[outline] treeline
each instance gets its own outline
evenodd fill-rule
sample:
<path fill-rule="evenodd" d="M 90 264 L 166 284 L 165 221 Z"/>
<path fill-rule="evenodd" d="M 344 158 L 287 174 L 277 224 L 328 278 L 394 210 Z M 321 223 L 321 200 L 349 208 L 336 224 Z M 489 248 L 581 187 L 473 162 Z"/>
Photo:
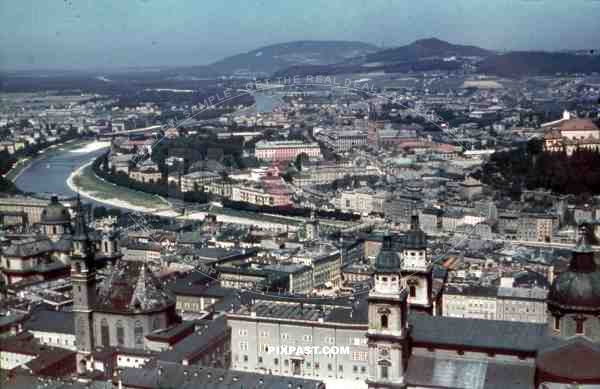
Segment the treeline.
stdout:
<path fill-rule="evenodd" d="M 555 193 L 580 195 L 589 194 L 595 195 L 600 193 L 600 152 L 583 149 L 576 150 L 569 156 L 564 152 L 547 152 L 543 151 L 539 140 L 533 140 L 528 143 L 526 148 L 493 154 L 489 162 L 483 167 L 482 178 L 483 182 L 492 185 L 498 189 L 506 189 L 513 192 L 516 190 L 525 188 L 531 190 L 542 188 L 551 190 Z"/>
<path fill-rule="evenodd" d="M 190 166 L 197 162 L 210 159 L 220 161 L 227 167 L 236 166 L 244 169 L 243 155 L 244 137 L 235 137 L 224 140 L 219 140 L 214 137 L 180 137 L 175 139 L 164 139 L 156 144 L 152 151 L 152 160 L 158 165 L 159 169 L 163 175 L 167 175 L 170 171 L 164 161 L 169 157 L 182 157 L 186 162 L 186 166 Z"/>
<path fill-rule="evenodd" d="M 261 213 L 266 213 L 294 217 L 310 217 L 312 210 L 307 208 L 297 208 L 292 206 L 278 207 L 263 206 L 255 205 L 244 202 L 240 202 L 228 200 L 221 200 L 224 207 L 237 210 Z M 332 211 L 318 210 L 315 214 L 315 218 L 326 219 L 333 219 L 345 221 L 354 221 L 360 219 L 359 215 L 337 211 Z"/>
<path fill-rule="evenodd" d="M 198 191 L 188 192 L 181 192 L 176 184 L 172 184 L 168 185 L 164 177 L 160 181 L 153 183 L 144 183 L 130 179 L 128 175 L 122 172 L 113 172 L 109 171 L 107 158 L 108 152 L 95 160 L 93 164 L 93 171 L 101 178 L 116 185 L 140 191 L 165 197 L 175 198 L 183 201 L 190 202 L 205 203 L 209 201 L 209 196 L 207 193 Z"/>

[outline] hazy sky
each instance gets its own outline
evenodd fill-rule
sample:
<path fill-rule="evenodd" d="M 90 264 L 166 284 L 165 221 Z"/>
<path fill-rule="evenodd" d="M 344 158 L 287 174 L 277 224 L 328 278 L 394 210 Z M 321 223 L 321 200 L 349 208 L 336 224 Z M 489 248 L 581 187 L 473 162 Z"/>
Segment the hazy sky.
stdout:
<path fill-rule="evenodd" d="M 600 35 L 600 0 L 323 0 L 29 0 L 0 0 L 0 68 L 74 68 L 206 64 L 225 56 L 251 50 L 267 44 L 296 40 L 359 40 L 389 47 L 406 44 L 418 38 L 436 37 L 456 43 L 473 44 L 492 49 L 552 49 L 597 47 Z"/>

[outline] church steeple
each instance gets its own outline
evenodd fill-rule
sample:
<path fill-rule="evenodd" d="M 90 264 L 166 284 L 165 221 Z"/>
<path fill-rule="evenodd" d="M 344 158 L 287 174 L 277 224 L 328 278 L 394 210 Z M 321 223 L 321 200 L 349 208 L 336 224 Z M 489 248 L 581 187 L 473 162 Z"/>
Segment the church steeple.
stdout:
<path fill-rule="evenodd" d="M 427 235 L 420 229 L 418 216 L 415 212 L 411 218 L 411 229 L 406 233 L 404 244 L 402 250 L 402 267 L 401 271 L 403 286 L 408 290 L 409 294 L 408 300 L 410 307 L 433 315 L 433 298 L 432 294 L 433 274 L 433 268 L 427 254 Z"/>
<path fill-rule="evenodd" d="M 385 234 L 380 252 L 376 260 L 374 280 L 375 284 L 368 297 L 368 312 L 369 326 L 367 334 L 369 350 L 369 375 L 367 382 L 369 388 L 382 388 L 386 387 L 402 388 L 405 384 L 404 379 L 405 355 L 408 345 L 408 328 L 407 319 L 408 305 L 407 301 L 408 293 L 403 287 L 400 279 L 401 259 L 395 249 L 392 237 L 389 232 Z"/>
<path fill-rule="evenodd" d="M 93 256 L 92 243 L 90 239 L 82 205 L 79 197 L 78 196 L 76 207 L 76 216 L 74 228 L 73 243 L 73 257 L 77 257 L 88 260 Z"/>
<path fill-rule="evenodd" d="M 88 358 L 93 348 L 92 312 L 95 302 L 96 292 L 95 288 L 96 280 L 93 245 L 89 236 L 85 217 L 80 199 L 78 197 L 77 206 L 77 212 L 74 229 L 73 244 L 71 259 L 71 277 L 73 292 L 73 308 L 75 327 L 77 354 L 77 373 L 82 374 L 87 371 L 87 364 Z"/>

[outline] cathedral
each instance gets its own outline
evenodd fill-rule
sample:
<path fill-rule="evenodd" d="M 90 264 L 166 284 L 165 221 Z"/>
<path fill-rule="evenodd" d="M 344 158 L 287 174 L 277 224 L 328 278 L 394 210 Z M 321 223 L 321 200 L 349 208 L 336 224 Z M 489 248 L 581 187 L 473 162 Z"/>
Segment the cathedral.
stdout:
<path fill-rule="evenodd" d="M 96 279 L 96 263 L 93 253 L 94 246 L 87 230 L 84 215 L 80 213 L 75 224 L 73 239 L 73 253 L 71 257 L 71 278 L 73 286 L 73 307 L 77 345 L 77 372 L 82 375 L 89 371 L 93 371 L 94 351 L 112 347 L 139 349 L 144 349 L 144 337 L 152 331 L 172 326 L 180 321 L 175 310 L 175 301 L 163 290 L 161 285 L 144 263 L 118 259 L 114 265 L 108 264 L 107 275 L 98 286 Z"/>
<path fill-rule="evenodd" d="M 369 372 L 367 383 L 369 388 L 462 387 L 471 380 L 469 387 L 569 388 L 576 384 L 591 388 L 600 383 L 600 271 L 591 248 L 587 241 L 588 234 L 584 232 L 572 255 L 568 270 L 560 274 L 553 282 L 548 297 L 549 323 L 543 324 L 484 321 L 472 319 L 437 318 L 412 311 L 412 307 L 409 303 L 410 285 L 403 274 L 404 260 L 392 250 L 391 237 L 386 237 L 376 263 L 374 287 L 368 295 L 368 318 Z"/>

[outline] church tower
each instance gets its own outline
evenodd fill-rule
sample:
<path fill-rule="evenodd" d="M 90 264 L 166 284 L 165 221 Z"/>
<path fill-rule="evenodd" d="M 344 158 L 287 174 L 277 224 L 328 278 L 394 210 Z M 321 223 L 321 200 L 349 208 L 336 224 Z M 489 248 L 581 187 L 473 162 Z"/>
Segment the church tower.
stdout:
<path fill-rule="evenodd" d="M 420 228 L 417 214 L 411 217 L 411 227 L 406 236 L 404 244 L 401 252 L 402 260 L 401 274 L 403 286 L 408 292 L 408 302 L 412 309 L 423 311 L 433 315 L 433 299 L 432 294 L 433 272 L 433 267 L 427 255 L 427 238 L 424 232 Z"/>
<path fill-rule="evenodd" d="M 381 250 L 376 260 L 374 279 L 374 286 L 368 297 L 368 313 L 369 327 L 367 333 L 369 352 L 369 372 L 367 383 L 369 388 L 406 388 L 404 376 L 408 354 L 407 291 L 403 288 L 400 278 L 401 259 L 394 249 L 391 237 L 388 232 L 384 238 Z"/>
<path fill-rule="evenodd" d="M 77 353 L 77 372 L 80 374 L 87 372 L 86 363 L 93 348 L 92 311 L 95 300 L 96 293 L 95 286 L 96 282 L 95 277 L 94 253 L 92 243 L 89 237 L 85 220 L 84 214 L 81 209 L 81 204 L 78 200 L 78 209 L 73 240 L 73 246 L 71 260 L 71 276 L 73 291 L 73 307 Z"/>

